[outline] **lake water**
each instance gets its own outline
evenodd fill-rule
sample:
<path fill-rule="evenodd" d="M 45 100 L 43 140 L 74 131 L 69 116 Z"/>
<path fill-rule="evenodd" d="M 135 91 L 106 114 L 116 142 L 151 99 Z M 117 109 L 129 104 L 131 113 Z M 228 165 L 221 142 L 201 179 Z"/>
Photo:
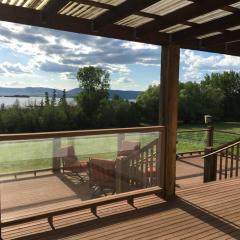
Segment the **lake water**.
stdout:
<path fill-rule="evenodd" d="M 0 97 L 0 105 L 3 104 L 7 107 L 7 106 L 11 106 L 17 102 L 15 101 L 18 101 L 20 105 L 20 106 L 25 107 L 30 105 L 34 105 L 36 103 L 38 105 L 40 105 L 41 101 L 43 100 L 44 103 L 44 97 L 31 97 L 27 98 L 21 97 Z M 76 103 L 74 99 L 75 98 L 66 98 L 67 102 L 72 105 L 75 105 Z M 136 100 L 136 99 L 132 99 L 128 101 L 135 102 Z M 60 98 L 56 98 L 56 101 L 59 102 Z M 51 98 L 49 98 L 50 100 L 51 102 Z"/>
<path fill-rule="evenodd" d="M 15 101 L 18 101 L 20 105 L 20 106 L 25 107 L 30 105 L 34 105 L 36 103 L 38 105 L 40 105 L 41 101 L 43 100 L 44 103 L 44 97 L 31 97 L 27 98 L 21 97 L 0 97 L 0 105 L 3 104 L 6 106 L 11 106 L 17 102 Z M 75 104 L 75 102 L 74 98 L 68 98 L 66 99 L 69 104 Z M 56 98 L 56 101 L 59 102 L 60 98 Z M 50 100 L 51 102 L 51 98 L 49 98 Z"/>

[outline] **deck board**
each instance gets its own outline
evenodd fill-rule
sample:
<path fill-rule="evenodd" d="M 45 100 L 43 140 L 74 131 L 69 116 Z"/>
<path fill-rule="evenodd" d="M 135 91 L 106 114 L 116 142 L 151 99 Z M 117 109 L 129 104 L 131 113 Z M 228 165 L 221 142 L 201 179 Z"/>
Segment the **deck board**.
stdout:
<path fill-rule="evenodd" d="M 218 182 L 205 184 L 195 188 L 180 190 L 177 191 L 177 198 L 168 203 L 156 196 L 149 196 L 138 199 L 135 204 L 136 209 L 124 202 L 99 207 L 99 218 L 91 214 L 90 211 L 83 211 L 56 217 L 53 222 L 56 230 L 52 230 L 44 220 L 26 224 L 20 226 L 10 227 L 3 230 L 3 239 L 42 240 L 55 239 L 77 240 L 78 239 L 112 239 L 116 240 L 129 239 L 144 239 L 148 240 L 153 239 L 240 239 L 240 178 Z"/>
<path fill-rule="evenodd" d="M 169 202 L 167 202 L 157 196 L 153 195 L 136 199 L 133 207 L 125 201 L 99 207 L 97 212 L 98 216 L 93 215 L 90 210 L 85 210 L 55 217 L 53 222 L 55 230 L 53 230 L 45 219 L 37 221 L 5 228 L 2 230 L 3 234 L 3 240 L 17 239 L 21 240 L 45 240 L 60 239 L 73 240 L 84 239 L 88 240 L 93 239 L 112 239 L 116 240 L 129 239 L 225 239 L 240 239 L 240 178 L 225 180 L 204 184 L 202 182 L 202 177 L 203 171 L 201 159 L 187 159 L 178 163 L 177 174 L 177 198 Z M 17 181 L 7 181 L 1 183 L 1 190 L 4 194 L 8 191 L 5 197 L 2 193 L 2 204 L 3 212 L 2 219 L 6 218 L 20 216 L 31 213 L 31 214 L 50 209 L 56 209 L 80 203 L 86 198 L 89 190 L 88 187 L 79 188 L 78 184 L 71 185 L 67 180 L 55 175 L 46 174 L 36 178 L 22 178 Z M 193 179 L 196 177 L 201 180 Z"/>

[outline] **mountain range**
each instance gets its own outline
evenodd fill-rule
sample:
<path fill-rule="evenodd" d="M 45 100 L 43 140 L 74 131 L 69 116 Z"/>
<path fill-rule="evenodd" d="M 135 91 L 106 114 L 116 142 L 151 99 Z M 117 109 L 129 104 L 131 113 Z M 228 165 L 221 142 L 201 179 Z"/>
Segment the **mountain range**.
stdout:
<path fill-rule="evenodd" d="M 45 95 L 45 92 L 49 92 L 48 93 L 51 98 L 54 89 L 52 88 L 35 87 L 17 88 L 8 88 L 0 87 L 0 96 L 14 96 L 18 95 L 19 96 L 34 96 L 36 97 Z M 136 99 L 137 97 L 141 92 L 142 91 L 135 91 L 115 90 L 109 90 L 109 96 L 112 97 L 115 95 L 117 95 L 125 99 Z M 76 88 L 66 91 L 66 96 L 69 97 L 73 97 L 80 93 L 81 90 L 79 88 Z M 56 90 L 57 97 L 61 97 L 62 95 L 62 91 L 57 89 Z"/>

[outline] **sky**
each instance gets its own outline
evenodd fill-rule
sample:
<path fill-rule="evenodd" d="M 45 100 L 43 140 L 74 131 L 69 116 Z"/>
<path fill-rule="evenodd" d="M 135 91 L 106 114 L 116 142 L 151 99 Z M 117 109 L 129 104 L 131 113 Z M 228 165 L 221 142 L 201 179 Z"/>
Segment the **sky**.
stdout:
<path fill-rule="evenodd" d="M 91 65 L 101 67 L 109 71 L 111 78 L 111 89 L 128 90 L 146 90 L 148 86 L 159 83 L 160 79 L 160 63 L 161 47 L 157 46 L 98 37 L 48 29 L 4 22 L 0 22 L 0 87 L 47 87 L 59 89 L 72 89 L 78 87 L 78 83 L 76 79 L 76 75 L 79 68 Z M 231 56 L 181 49 L 180 81 L 184 82 L 189 81 L 201 82 L 206 74 L 231 70 L 240 71 L 240 58 Z"/>

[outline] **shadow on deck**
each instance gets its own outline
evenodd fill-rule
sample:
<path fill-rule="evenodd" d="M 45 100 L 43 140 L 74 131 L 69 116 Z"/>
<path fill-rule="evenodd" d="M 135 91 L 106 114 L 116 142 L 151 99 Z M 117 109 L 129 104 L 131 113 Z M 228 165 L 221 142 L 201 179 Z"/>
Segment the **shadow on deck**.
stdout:
<path fill-rule="evenodd" d="M 156 196 L 143 197 L 135 200 L 134 207 L 130 205 L 125 201 L 114 204 L 103 206 L 98 208 L 98 216 L 93 215 L 89 210 L 68 214 L 54 218 L 54 231 L 49 225 L 46 219 L 3 229 L 3 239 L 104 239 L 202 239 L 223 239 L 227 238 L 240 239 L 240 232 L 239 228 L 240 218 L 240 179 L 236 179 L 225 181 L 203 184 L 203 160 L 200 158 L 189 158 L 177 160 L 177 193 L 178 197 L 173 201 L 167 202 Z M 65 206 L 73 206 L 91 198 L 91 193 L 87 182 L 81 182 L 77 179 L 68 177 L 62 174 L 50 174 L 50 172 L 36 177 L 26 176 L 22 176 L 17 181 L 10 179 L 1 183 L 2 201 L 2 219 L 25 215 L 29 212 L 36 214 L 44 210 L 52 210 L 61 208 Z"/>
<path fill-rule="evenodd" d="M 50 229 L 46 221 L 41 221 L 33 223 L 13 229 L 5 229 L 3 235 L 5 240 L 14 238 L 26 240 L 35 239 L 229 239 L 240 239 L 240 192 L 239 188 L 240 184 L 240 179 L 235 179 L 207 184 L 195 188 L 178 191 L 176 199 L 169 202 L 165 202 L 156 196 L 150 196 L 139 199 L 135 202 L 135 208 L 123 202 L 99 208 L 98 213 L 98 218 L 88 211 L 62 216 L 54 220 L 55 230 Z M 20 237 L 23 235 L 28 235 L 30 236 Z"/>

